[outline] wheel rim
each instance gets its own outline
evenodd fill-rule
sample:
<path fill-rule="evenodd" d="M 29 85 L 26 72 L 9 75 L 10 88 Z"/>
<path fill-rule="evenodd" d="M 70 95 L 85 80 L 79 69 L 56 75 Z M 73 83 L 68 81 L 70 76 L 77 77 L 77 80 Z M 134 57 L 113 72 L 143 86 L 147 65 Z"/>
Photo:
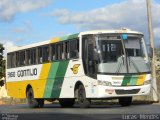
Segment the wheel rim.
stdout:
<path fill-rule="evenodd" d="M 32 92 L 29 92 L 28 95 L 28 101 L 31 105 L 34 101 L 34 100 Z"/>
<path fill-rule="evenodd" d="M 84 93 L 83 89 L 80 89 L 79 92 L 79 101 L 80 103 L 84 103 L 85 97 L 84 98 Z"/>

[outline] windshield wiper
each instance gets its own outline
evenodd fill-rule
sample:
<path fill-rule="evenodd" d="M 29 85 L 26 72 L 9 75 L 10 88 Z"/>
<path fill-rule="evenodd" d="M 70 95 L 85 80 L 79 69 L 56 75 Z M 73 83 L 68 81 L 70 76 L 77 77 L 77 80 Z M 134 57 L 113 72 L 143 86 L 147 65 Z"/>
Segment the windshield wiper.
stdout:
<path fill-rule="evenodd" d="M 131 61 L 132 62 L 134 67 L 138 73 L 139 75 L 140 73 L 140 72 L 138 68 L 134 62 L 130 57 L 128 57 L 129 61 Z"/>
<path fill-rule="evenodd" d="M 124 66 L 124 56 L 123 55 L 119 58 L 121 58 L 118 62 L 118 66 L 116 72 L 117 75 L 119 73 L 123 63 Z"/>
<path fill-rule="evenodd" d="M 119 62 L 118 60 L 118 66 L 116 72 L 117 75 L 120 71 L 120 69 L 122 65 L 122 60 Z M 122 59 L 123 59 L 123 58 L 122 57 Z"/>

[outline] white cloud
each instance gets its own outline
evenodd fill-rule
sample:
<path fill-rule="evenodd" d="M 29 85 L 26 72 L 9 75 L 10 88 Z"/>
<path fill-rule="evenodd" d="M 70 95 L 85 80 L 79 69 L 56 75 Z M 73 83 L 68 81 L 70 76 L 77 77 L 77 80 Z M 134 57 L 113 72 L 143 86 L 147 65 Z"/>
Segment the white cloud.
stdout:
<path fill-rule="evenodd" d="M 57 16 L 57 17 L 61 16 L 65 16 L 70 14 L 70 12 L 68 10 L 64 9 L 57 9 L 59 10 L 54 10 L 56 11 L 51 12 L 48 14 L 45 15 L 48 16 Z"/>
<path fill-rule="evenodd" d="M 4 58 L 5 58 L 7 53 L 10 48 L 15 46 L 15 45 L 13 41 L 5 40 L 0 40 L 0 43 L 2 43 L 4 48 L 5 48 L 4 53 Z"/>
<path fill-rule="evenodd" d="M 146 5 L 145 0 L 140 0 L 142 1 L 136 0 L 129 0 L 118 4 L 114 4 L 100 8 L 96 9 L 86 12 L 74 13 L 63 9 L 53 11 L 51 15 L 58 17 L 58 21 L 61 23 L 66 24 L 71 24 L 80 25 L 91 28 L 93 27 L 100 28 L 107 28 L 120 27 L 127 24 L 128 26 L 132 26 L 132 24 L 134 24 L 142 20 L 146 19 Z"/>
<path fill-rule="evenodd" d="M 147 32 L 148 34 L 148 26 L 147 15 L 146 0 L 128 0 L 117 4 L 108 5 L 104 7 L 95 9 L 89 11 L 77 12 L 76 13 L 68 10 L 62 9 L 51 12 L 50 16 L 52 16 L 56 17 L 59 23 L 64 24 L 72 24 L 81 29 L 81 30 L 98 29 L 117 29 L 122 28 L 124 27 L 143 32 L 148 37 Z M 156 3 L 156 1 L 154 0 L 152 0 L 152 10 L 153 22 L 153 26 L 154 28 L 159 25 L 160 27 L 160 21 L 156 18 L 159 18 L 160 16 L 160 4 Z"/>
<path fill-rule="evenodd" d="M 14 18 L 15 15 L 20 12 L 27 12 L 41 8 L 46 7 L 44 6 L 50 5 L 48 4 L 52 1 L 50 0 L 1 0 L 0 3 L 0 21 L 9 21 Z"/>

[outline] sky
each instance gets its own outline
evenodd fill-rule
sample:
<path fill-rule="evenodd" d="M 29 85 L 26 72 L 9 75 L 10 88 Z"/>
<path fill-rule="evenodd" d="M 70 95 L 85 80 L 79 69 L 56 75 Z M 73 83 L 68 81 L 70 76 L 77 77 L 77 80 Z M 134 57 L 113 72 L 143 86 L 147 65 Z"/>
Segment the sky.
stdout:
<path fill-rule="evenodd" d="M 21 46 L 50 39 L 56 37 L 77 33 L 82 31 L 100 29 L 115 29 L 128 28 L 137 31 L 143 32 L 148 45 L 148 26 L 147 15 L 146 0 L 0 0 L 0 43 L 3 43 L 6 49 L 14 45 Z M 153 33 L 154 35 L 154 41 L 156 46 L 160 45 L 160 0 L 151 0 Z"/>

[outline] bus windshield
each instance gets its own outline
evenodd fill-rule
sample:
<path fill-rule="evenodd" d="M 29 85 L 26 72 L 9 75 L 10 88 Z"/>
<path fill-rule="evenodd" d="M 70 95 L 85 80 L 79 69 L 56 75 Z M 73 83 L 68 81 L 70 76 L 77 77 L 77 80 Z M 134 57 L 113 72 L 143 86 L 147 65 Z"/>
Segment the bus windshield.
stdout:
<path fill-rule="evenodd" d="M 141 37 L 136 35 L 128 35 L 128 37 L 126 40 L 122 40 L 121 37 L 117 36 L 116 37 L 110 36 L 110 37 L 103 35 L 99 35 L 97 41 L 96 39 L 97 51 L 99 58 L 98 72 L 101 73 L 118 73 L 116 74 L 123 73 L 141 73 L 148 72 L 150 71 L 148 61 L 148 57 L 147 55 L 145 46 L 144 41 L 142 38 L 142 35 Z"/>

